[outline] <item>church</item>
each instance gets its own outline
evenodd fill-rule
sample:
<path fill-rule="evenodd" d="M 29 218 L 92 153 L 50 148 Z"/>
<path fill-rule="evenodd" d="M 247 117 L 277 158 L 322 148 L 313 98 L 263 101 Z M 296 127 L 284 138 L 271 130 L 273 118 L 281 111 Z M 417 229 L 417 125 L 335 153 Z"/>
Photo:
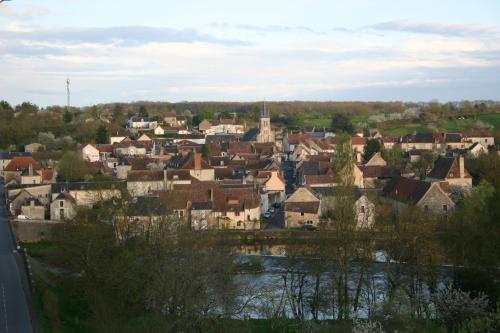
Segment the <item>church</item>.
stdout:
<path fill-rule="evenodd" d="M 263 108 L 260 113 L 259 126 L 259 132 L 257 136 L 257 140 L 256 141 L 260 143 L 273 142 L 275 141 L 275 137 L 274 133 L 271 129 L 271 121 L 269 111 L 268 111 L 265 103 L 264 102 Z"/>

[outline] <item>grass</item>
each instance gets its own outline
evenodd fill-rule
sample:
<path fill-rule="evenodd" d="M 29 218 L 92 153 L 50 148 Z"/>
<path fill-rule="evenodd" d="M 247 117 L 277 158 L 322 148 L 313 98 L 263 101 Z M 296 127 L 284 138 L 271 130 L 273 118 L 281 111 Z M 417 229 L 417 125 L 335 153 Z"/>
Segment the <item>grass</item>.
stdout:
<path fill-rule="evenodd" d="M 331 118 L 306 118 L 308 119 L 304 119 L 303 122 L 304 127 L 308 127 L 325 128 L 329 128 L 331 125 Z"/>
<path fill-rule="evenodd" d="M 478 117 L 481 121 L 489 123 L 494 126 L 495 131 L 496 130 L 500 130 L 500 114 L 490 114 L 486 115 L 481 115 Z"/>

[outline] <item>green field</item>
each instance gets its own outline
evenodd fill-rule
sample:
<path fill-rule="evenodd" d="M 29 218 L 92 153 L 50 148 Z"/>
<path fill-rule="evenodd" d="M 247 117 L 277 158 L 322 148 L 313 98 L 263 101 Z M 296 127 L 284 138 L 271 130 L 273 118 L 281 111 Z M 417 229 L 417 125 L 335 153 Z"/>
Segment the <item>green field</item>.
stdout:
<path fill-rule="evenodd" d="M 494 126 L 495 131 L 496 130 L 500 130 L 500 114 L 490 114 L 486 115 L 481 115 L 479 116 L 479 120 L 489 123 Z"/>

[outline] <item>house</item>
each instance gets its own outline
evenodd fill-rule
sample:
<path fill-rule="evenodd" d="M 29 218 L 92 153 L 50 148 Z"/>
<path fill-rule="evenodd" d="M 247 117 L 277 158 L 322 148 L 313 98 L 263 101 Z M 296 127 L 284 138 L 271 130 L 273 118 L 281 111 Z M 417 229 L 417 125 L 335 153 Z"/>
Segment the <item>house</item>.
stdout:
<path fill-rule="evenodd" d="M 46 211 L 45 207 L 38 199 L 31 197 L 26 200 L 21 206 L 21 215 L 23 215 L 35 220 L 41 220 L 45 219 L 45 211 Z"/>
<path fill-rule="evenodd" d="M 161 125 L 159 126 L 154 129 L 154 133 L 155 135 L 159 135 L 160 136 L 165 134 L 165 129 Z"/>
<path fill-rule="evenodd" d="M 100 160 L 100 153 L 98 149 L 93 145 L 91 144 L 86 144 L 81 150 L 81 155 L 83 160 L 91 162 L 96 162 Z"/>
<path fill-rule="evenodd" d="M 354 192 L 354 200 L 353 210 L 355 213 L 354 217 L 357 229 L 371 228 L 375 221 L 375 205 L 369 197 L 368 191 L 362 191 L 357 188 Z M 322 210 L 321 214 L 324 216 L 327 215 L 335 214 L 335 204 L 337 193 L 337 189 L 330 187 L 318 187 L 311 190 L 321 198 L 321 206 Z"/>
<path fill-rule="evenodd" d="M 208 129 L 203 130 L 203 133 L 207 135 L 226 134 L 243 134 L 244 132 L 244 126 L 239 124 L 236 124 L 234 120 L 232 119 L 220 119 Z M 200 125 L 201 127 L 201 122 Z"/>
<path fill-rule="evenodd" d="M 467 148 L 468 144 L 466 144 L 463 140 L 461 133 L 447 133 L 445 134 L 444 135 L 444 139 L 446 147 L 446 149 L 462 149 Z"/>
<path fill-rule="evenodd" d="M 149 142 L 153 140 L 147 135 L 143 133 L 144 134 L 141 134 L 139 138 L 136 140 L 139 142 Z"/>
<path fill-rule="evenodd" d="M 76 201 L 74 197 L 70 193 L 66 192 L 61 192 L 54 197 L 50 205 L 50 219 L 55 221 L 68 220 L 73 219 L 76 215 Z"/>
<path fill-rule="evenodd" d="M 32 144 L 25 145 L 25 152 L 34 153 L 32 152 L 37 152 L 41 150 L 45 150 L 45 145 L 38 143 L 30 143 Z"/>
<path fill-rule="evenodd" d="M 416 149 L 421 150 L 431 150 L 440 148 L 440 144 L 439 137 L 433 133 L 418 133 L 414 135 L 407 135 L 401 138 L 400 141 L 401 148 L 405 151 Z"/>
<path fill-rule="evenodd" d="M 119 143 L 125 140 L 128 140 L 129 138 L 129 132 L 124 129 L 122 129 L 112 133 L 112 135 L 110 135 L 110 144 Z"/>
<path fill-rule="evenodd" d="M 261 199 L 261 211 L 267 211 L 273 204 L 280 204 L 284 202 L 286 198 L 285 189 L 285 180 L 281 174 L 278 171 L 274 170 L 272 171 L 259 171 L 255 179 L 257 183 L 261 185 L 262 190 Z"/>
<path fill-rule="evenodd" d="M 440 157 L 435 161 L 433 169 L 429 173 L 427 177 L 428 181 L 437 181 L 441 182 L 443 181 L 447 182 L 451 186 L 456 186 L 468 189 L 472 188 L 472 177 L 466 169 L 464 163 L 464 157 L 460 155 L 461 156 L 455 157 Z"/>
<path fill-rule="evenodd" d="M 286 228 L 298 228 L 308 225 L 318 227 L 321 213 L 321 199 L 309 189 L 305 187 L 299 187 L 285 202 L 284 212 L 285 214 L 285 224 Z"/>
<path fill-rule="evenodd" d="M 139 196 L 143 196 L 151 194 L 155 191 L 165 190 L 164 171 L 162 170 L 139 170 L 137 171 L 129 171 L 127 175 L 127 189 L 131 195 L 135 197 Z"/>
<path fill-rule="evenodd" d="M 381 196 L 384 200 L 392 205 L 395 210 L 399 210 L 409 206 L 415 206 L 435 214 L 446 214 L 454 208 L 455 204 L 445 192 L 442 187 L 443 185 L 439 182 L 431 182 L 401 177 L 397 177 L 388 182 L 384 188 Z"/>
<path fill-rule="evenodd" d="M 177 126 L 181 127 L 186 126 L 187 122 L 187 120 L 186 116 L 181 115 L 177 115 L 176 118 L 176 126 Z"/>
<path fill-rule="evenodd" d="M 382 139 L 382 144 L 383 142 L 384 149 L 392 149 L 397 142 L 397 138 L 396 137 L 388 136 L 384 136 Z"/>
<path fill-rule="evenodd" d="M 164 116 L 164 123 L 169 127 L 173 127 L 177 126 L 177 117 L 176 112 L 167 112 Z"/>
<path fill-rule="evenodd" d="M 12 180 L 14 180 L 19 183 L 21 182 L 21 177 L 24 171 L 27 171 L 31 169 L 37 172 L 40 168 L 37 162 L 30 156 L 14 156 L 10 161 L 8 165 L 4 168 L 3 173 L 6 183 Z"/>
<path fill-rule="evenodd" d="M 209 165 L 202 157 L 201 153 L 192 153 L 187 161 L 180 169 L 185 169 L 189 170 L 191 176 L 201 181 L 215 181 L 215 173 L 214 168 Z"/>
<path fill-rule="evenodd" d="M 28 157 L 32 156 L 32 154 L 28 152 L 3 152 L 5 153 L 0 153 L 0 176 L 3 176 L 3 172 L 5 168 L 10 162 L 14 157 Z"/>
<path fill-rule="evenodd" d="M 472 143 L 480 143 L 484 145 L 485 147 L 494 146 L 495 142 L 494 135 L 492 131 L 470 131 L 468 132 L 464 132 L 463 135 L 463 139 L 465 142 Z"/>
<path fill-rule="evenodd" d="M 31 163 L 28 168 L 29 169 L 24 169 L 21 174 L 21 184 L 41 184 L 42 182 L 42 175 L 39 173 L 34 171 L 33 166 Z"/>
<path fill-rule="evenodd" d="M 401 169 L 395 166 L 379 165 L 368 165 L 368 162 L 366 165 L 357 167 L 362 171 L 363 184 L 362 188 L 376 188 L 383 187 L 387 181 L 393 178 L 397 177 L 401 175 Z"/>
<path fill-rule="evenodd" d="M 108 182 L 93 183 L 89 182 L 83 182 L 61 183 L 51 184 L 52 202 L 59 194 L 64 192 L 70 195 L 74 199 L 76 206 L 81 206 L 90 207 L 100 202 L 114 198 L 120 198 L 127 185 L 125 181 L 112 181 Z"/>
<path fill-rule="evenodd" d="M 205 119 L 199 123 L 199 124 L 198 128 L 201 133 L 205 133 L 212 127 L 212 123 L 209 121 Z"/>
<path fill-rule="evenodd" d="M 134 129 L 142 129 L 144 130 L 153 129 L 157 127 L 157 121 L 152 120 L 147 117 L 132 116 L 128 121 L 128 127 Z"/>
<path fill-rule="evenodd" d="M 487 154 L 488 152 L 488 150 L 482 143 L 476 142 L 469 147 L 468 151 L 468 154 L 474 157 L 477 157 L 482 154 Z"/>
<path fill-rule="evenodd" d="M 382 157 L 380 152 L 376 152 L 365 164 L 365 166 L 386 166 L 387 164 L 387 163 Z"/>
<path fill-rule="evenodd" d="M 114 145 L 114 154 L 117 156 L 143 156 L 147 155 L 149 150 L 151 150 L 153 145 L 151 141 L 135 141 L 129 140 L 131 141 L 123 141 L 119 143 Z"/>
<path fill-rule="evenodd" d="M 252 185 L 242 185 L 240 186 L 233 186 L 227 187 L 221 186 L 214 188 L 213 195 L 213 202 L 212 215 L 218 222 L 218 229 L 260 230 L 260 218 L 261 212 L 260 197 Z"/>

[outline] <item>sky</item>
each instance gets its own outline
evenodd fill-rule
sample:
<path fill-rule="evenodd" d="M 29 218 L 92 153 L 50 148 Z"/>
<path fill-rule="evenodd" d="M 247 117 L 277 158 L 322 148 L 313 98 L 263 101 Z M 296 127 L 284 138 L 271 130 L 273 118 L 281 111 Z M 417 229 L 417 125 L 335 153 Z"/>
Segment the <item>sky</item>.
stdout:
<path fill-rule="evenodd" d="M 81 106 L 101 103 L 145 100 L 160 101 L 243 101 L 304 100 L 419 101 L 500 100 L 500 0 L 422 0 L 416 1 L 398 0 L 260 0 L 246 1 L 224 0 L 190 0 L 176 1 L 154 0 L 64 0 L 13 0 L 0 3 L 0 97 L 14 105 L 27 100 L 42 106 L 66 104 L 66 78 L 70 78 L 71 105 Z"/>

